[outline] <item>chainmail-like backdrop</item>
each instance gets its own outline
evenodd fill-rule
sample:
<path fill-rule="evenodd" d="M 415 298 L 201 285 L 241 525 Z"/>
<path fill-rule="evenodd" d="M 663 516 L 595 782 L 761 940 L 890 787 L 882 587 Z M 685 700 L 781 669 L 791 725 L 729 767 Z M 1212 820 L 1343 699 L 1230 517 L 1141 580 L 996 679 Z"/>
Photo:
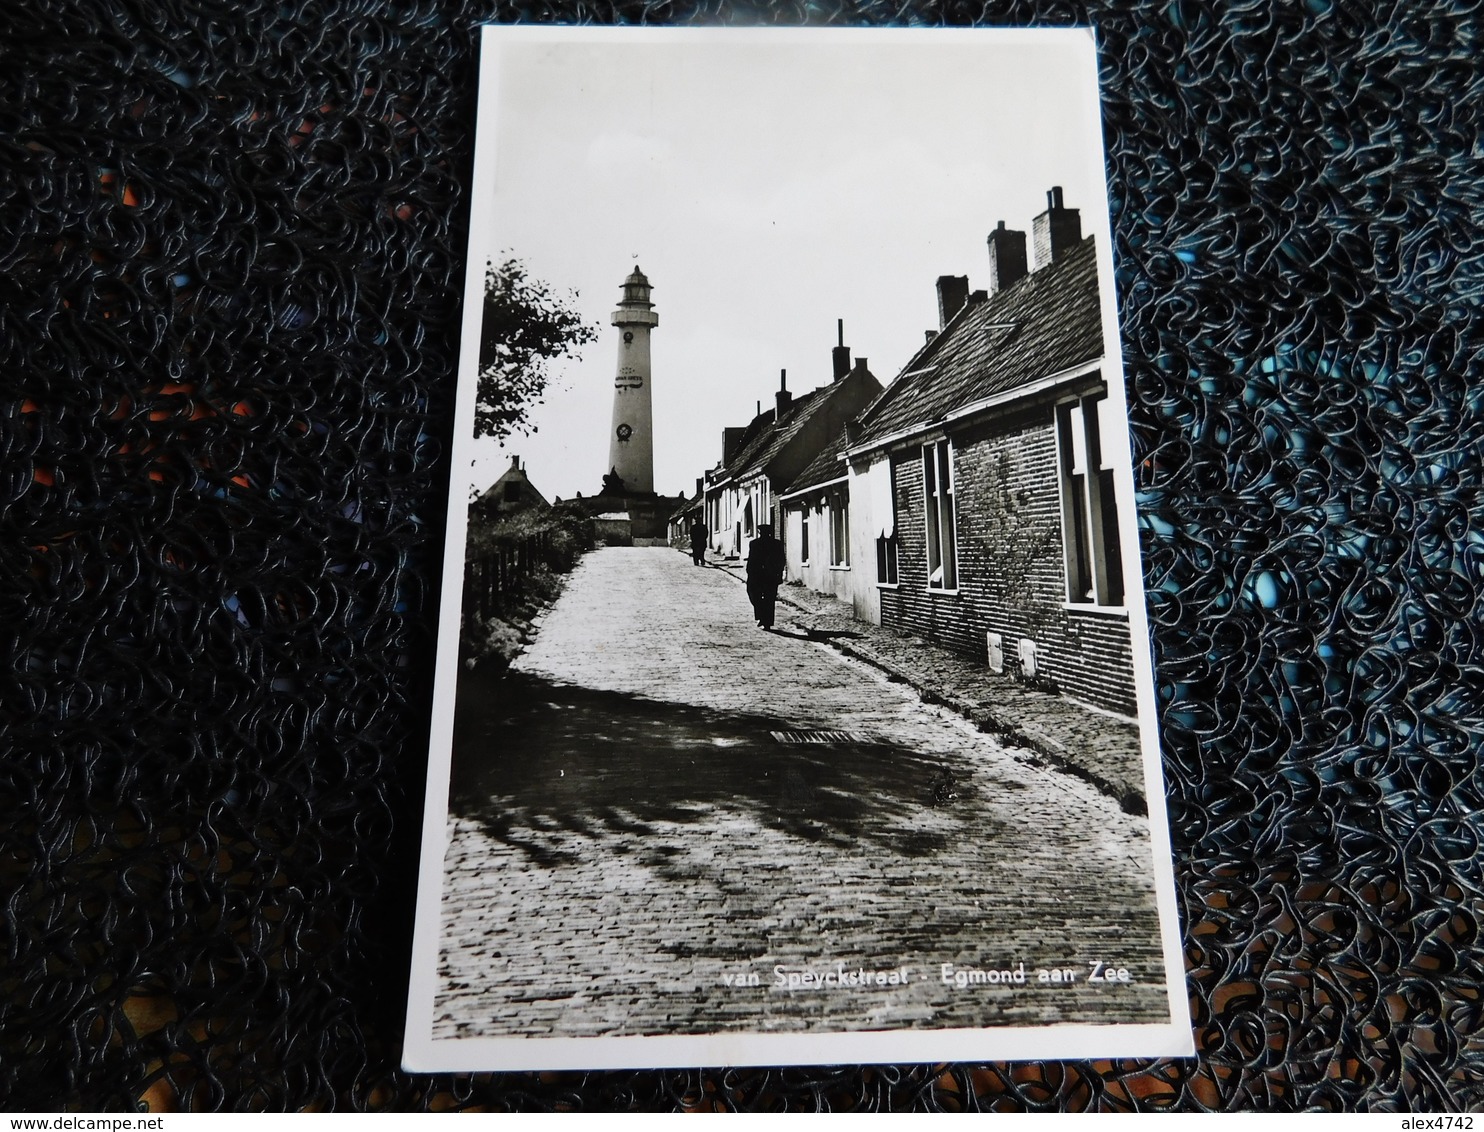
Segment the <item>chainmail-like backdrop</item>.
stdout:
<path fill-rule="evenodd" d="M 461 4 L 431 0 L 5 2 L 0 32 L 0 703 L 0 933 L 0 1108 L 242 1107 L 747 1108 L 1460 1108 L 1484 1105 L 1484 1001 L 1479 966 L 1481 663 L 1484 228 L 1484 22 L 1478 2 L 1162 3 L 599 3 Z M 397 1070 L 413 899 L 472 155 L 477 20 L 1095 25 L 1174 852 L 1199 1061 L 414 1077 Z"/>

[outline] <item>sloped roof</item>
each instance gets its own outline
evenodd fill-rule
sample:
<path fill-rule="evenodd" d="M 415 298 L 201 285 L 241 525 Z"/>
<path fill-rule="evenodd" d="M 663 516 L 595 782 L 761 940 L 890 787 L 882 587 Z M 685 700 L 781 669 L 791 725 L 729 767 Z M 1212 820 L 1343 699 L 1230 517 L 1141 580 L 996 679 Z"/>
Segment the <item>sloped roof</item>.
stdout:
<path fill-rule="evenodd" d="M 782 420 L 773 428 L 762 433 L 738 455 L 729 468 L 732 474 L 738 478 L 765 470 L 768 464 L 799 431 L 816 410 L 825 404 L 833 391 L 840 387 L 841 383 L 837 382 L 829 386 L 802 394 L 793 400 Z"/>
<path fill-rule="evenodd" d="M 744 436 L 736 454 L 730 462 L 724 465 L 728 478 L 736 478 L 751 464 L 754 457 L 768 446 L 773 433 L 772 411 L 770 409 L 766 426 L 749 436 Z"/>
<path fill-rule="evenodd" d="M 1100 358 L 1104 354 L 1094 240 L 1090 235 L 1052 264 L 1031 273 L 1005 289 L 964 308 L 858 418 L 863 429 L 851 448 L 942 420 L 952 412 L 983 399 Z"/>
<path fill-rule="evenodd" d="M 701 507 L 704 502 L 704 492 L 698 492 L 692 497 L 683 500 L 675 510 L 670 514 L 669 519 L 673 521 L 681 518 L 688 513 Z"/>
<path fill-rule="evenodd" d="M 721 474 L 717 482 L 722 482 L 734 475 L 749 452 L 756 450 L 767 435 L 774 422 L 775 410 L 770 409 L 757 415 L 745 426 L 736 451 L 731 461 L 719 461 L 713 471 Z"/>
<path fill-rule="evenodd" d="M 546 508 L 552 507 L 550 503 L 540 491 L 534 486 L 523 468 L 509 468 L 478 497 L 478 502 L 504 504 L 504 487 L 507 483 L 516 482 L 522 486 L 522 502 L 535 502 Z"/>
<path fill-rule="evenodd" d="M 814 459 L 780 494 L 787 495 L 840 478 L 848 473 L 843 457 L 847 444 L 845 429 L 841 429 L 832 441 L 821 450 Z"/>

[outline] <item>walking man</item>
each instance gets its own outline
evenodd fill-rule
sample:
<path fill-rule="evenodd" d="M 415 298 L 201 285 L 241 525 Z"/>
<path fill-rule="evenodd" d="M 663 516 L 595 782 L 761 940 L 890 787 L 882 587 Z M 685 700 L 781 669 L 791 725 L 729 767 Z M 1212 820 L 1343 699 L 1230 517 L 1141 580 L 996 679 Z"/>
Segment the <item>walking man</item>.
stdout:
<path fill-rule="evenodd" d="M 702 519 L 698 518 L 691 525 L 690 532 L 691 554 L 695 565 L 702 567 L 705 563 L 705 552 L 709 533 L 709 529 Z"/>
<path fill-rule="evenodd" d="M 765 630 L 771 630 L 774 623 L 775 605 L 778 589 L 783 580 L 786 568 L 783 544 L 774 537 L 771 524 L 759 524 L 758 536 L 749 543 L 746 566 L 747 592 L 753 606 L 757 623 Z"/>

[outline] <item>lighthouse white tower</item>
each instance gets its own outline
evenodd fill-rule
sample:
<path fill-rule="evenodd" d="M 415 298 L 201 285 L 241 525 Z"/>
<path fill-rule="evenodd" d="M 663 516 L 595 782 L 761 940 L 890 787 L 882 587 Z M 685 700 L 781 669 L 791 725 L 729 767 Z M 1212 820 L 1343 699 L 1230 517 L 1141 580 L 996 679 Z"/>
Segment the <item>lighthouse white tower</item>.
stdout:
<path fill-rule="evenodd" d="M 610 472 L 621 480 L 622 490 L 630 494 L 652 494 L 654 490 L 650 339 L 650 332 L 659 322 L 650 299 L 651 287 L 648 280 L 637 265 L 622 284 L 622 298 L 612 316 L 612 324 L 620 330 L 610 445 Z"/>

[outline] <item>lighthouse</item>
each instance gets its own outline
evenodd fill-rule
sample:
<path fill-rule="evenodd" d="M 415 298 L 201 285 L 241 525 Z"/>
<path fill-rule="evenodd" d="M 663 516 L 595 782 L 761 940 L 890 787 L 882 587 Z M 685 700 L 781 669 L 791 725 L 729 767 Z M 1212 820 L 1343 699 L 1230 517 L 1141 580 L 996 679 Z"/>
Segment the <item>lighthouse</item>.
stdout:
<path fill-rule="evenodd" d="M 628 495 L 651 495 L 654 491 L 650 335 L 659 320 L 650 301 L 651 285 L 637 264 L 622 285 L 622 297 L 612 315 L 612 323 L 620 332 L 610 438 L 610 475 L 605 478 L 605 490 L 615 476 L 618 482 L 612 484 Z"/>

